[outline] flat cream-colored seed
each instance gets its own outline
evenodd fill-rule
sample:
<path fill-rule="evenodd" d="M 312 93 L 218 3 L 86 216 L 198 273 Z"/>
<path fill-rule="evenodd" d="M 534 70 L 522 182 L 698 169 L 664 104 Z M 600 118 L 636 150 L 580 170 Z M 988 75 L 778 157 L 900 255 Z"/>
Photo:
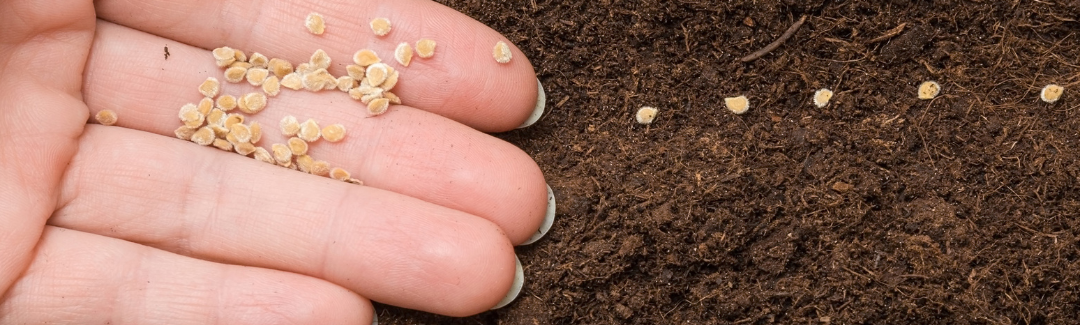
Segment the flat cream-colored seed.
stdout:
<path fill-rule="evenodd" d="M 1041 90 L 1040 95 L 1041 100 L 1047 103 L 1054 103 L 1060 99 L 1064 91 L 1063 87 L 1055 84 L 1051 84 L 1046 86 Z"/>
<path fill-rule="evenodd" d="M 368 110 L 370 115 L 375 116 L 380 115 L 386 112 L 389 106 L 389 99 L 384 98 L 380 98 L 371 101 L 368 105 Z"/>
<path fill-rule="evenodd" d="M 325 31 L 325 22 L 324 17 L 320 14 L 313 12 L 307 15 L 305 22 L 305 25 L 309 32 L 316 35 L 322 35 Z"/>
<path fill-rule="evenodd" d="M 373 101 L 377 99 L 383 99 L 383 93 L 385 92 L 380 91 L 379 92 L 366 95 L 362 96 L 360 100 L 361 102 L 365 104 L 369 104 Z"/>
<path fill-rule="evenodd" d="M 498 41 L 493 49 L 493 56 L 496 62 L 503 64 L 510 62 L 512 58 L 512 53 L 508 45 L 504 42 Z"/>
<path fill-rule="evenodd" d="M 299 90 L 303 88 L 303 79 L 299 73 L 290 73 L 285 76 L 281 81 L 281 86 L 291 89 L 295 90 Z"/>
<path fill-rule="evenodd" d="M 349 77 L 356 80 L 360 80 L 364 79 L 366 72 L 366 68 L 355 64 L 351 64 L 346 67 L 347 72 Z"/>
<path fill-rule="evenodd" d="M 253 67 L 260 68 L 268 68 L 268 63 L 269 59 L 264 55 L 255 51 L 248 59 L 247 62 L 253 65 Z"/>
<path fill-rule="evenodd" d="M 302 76 L 313 72 L 318 69 L 314 65 L 309 62 L 304 62 L 306 63 L 301 63 L 297 65 L 294 72 L 298 73 Z"/>
<path fill-rule="evenodd" d="M 918 98 L 920 99 L 927 100 L 935 98 L 939 93 L 942 87 L 937 83 L 933 81 L 926 81 L 919 86 L 918 91 Z"/>
<path fill-rule="evenodd" d="M 98 112 L 95 116 L 95 120 L 101 125 L 110 126 L 114 125 L 117 121 L 117 116 L 115 112 L 111 110 L 106 109 Z"/>
<path fill-rule="evenodd" d="M 342 140 L 345 136 L 346 130 L 343 124 L 333 124 L 323 128 L 321 131 L 322 138 L 330 142 L 337 142 Z"/>
<path fill-rule="evenodd" d="M 234 136 L 237 142 L 251 142 L 252 133 L 250 129 L 247 125 L 239 123 L 235 123 L 229 127 L 229 135 Z"/>
<path fill-rule="evenodd" d="M 337 84 L 337 79 L 324 69 L 319 69 L 311 73 L 304 75 L 302 79 L 304 88 L 310 91 L 318 92 L 319 91 L 330 88 L 336 88 Z"/>
<path fill-rule="evenodd" d="M 212 143 L 212 146 L 224 151 L 233 151 L 233 145 L 228 141 L 224 139 L 214 139 Z"/>
<path fill-rule="evenodd" d="M 205 120 L 205 116 L 199 112 L 197 107 L 193 104 L 184 104 L 180 110 L 178 115 L 180 119 L 186 126 L 193 127 L 198 127 L 202 126 Z"/>
<path fill-rule="evenodd" d="M 358 101 L 362 99 L 363 96 L 365 96 L 360 90 L 359 86 L 358 88 L 354 88 L 348 91 L 348 93 L 353 99 Z"/>
<path fill-rule="evenodd" d="M 228 114 L 222 126 L 227 130 L 232 127 L 232 125 L 238 124 L 242 124 L 243 123 L 245 119 L 243 115 L 237 114 L 233 113 L 235 114 Z"/>
<path fill-rule="evenodd" d="M 208 125 L 207 127 L 211 129 L 213 131 L 216 138 L 224 139 L 226 138 L 228 134 L 228 130 L 227 128 L 223 126 L 213 125 Z"/>
<path fill-rule="evenodd" d="M 224 79 L 231 83 L 238 83 L 244 80 L 244 78 L 248 70 L 247 68 L 239 67 L 231 67 L 226 69 L 224 73 Z"/>
<path fill-rule="evenodd" d="M 213 50 L 212 53 L 217 65 L 220 67 L 226 67 L 236 61 L 236 54 L 234 49 L 227 47 L 221 47 Z"/>
<path fill-rule="evenodd" d="M 306 155 L 298 155 L 295 160 L 298 168 L 301 172 L 310 173 L 311 167 L 315 160 L 311 156 L 304 154 Z"/>
<path fill-rule="evenodd" d="M 227 135 L 223 138 L 227 141 L 235 145 L 241 143 L 245 143 L 241 141 L 235 136 L 235 135 L 230 132 L 226 134 Z"/>
<path fill-rule="evenodd" d="M 380 86 L 383 90 L 390 90 L 394 88 L 398 82 L 399 78 L 399 71 L 393 70 L 388 73 L 387 77 L 384 81 Z"/>
<path fill-rule="evenodd" d="M 388 34 L 391 30 L 391 22 L 386 18 L 379 17 L 371 21 L 370 26 L 375 34 L 375 35 L 380 36 L 384 36 Z"/>
<path fill-rule="evenodd" d="M 364 185 L 363 181 L 359 180 L 355 178 L 350 178 L 344 181 L 351 184 L 363 186 Z"/>
<path fill-rule="evenodd" d="M 257 114 L 265 108 L 267 103 L 267 99 L 266 95 L 261 92 L 253 92 L 245 95 L 240 99 L 238 103 L 238 107 L 242 112 L 250 114 Z"/>
<path fill-rule="evenodd" d="M 289 61 L 282 59 L 274 58 L 269 60 L 267 64 L 267 68 L 276 76 L 280 79 L 283 79 L 287 75 L 294 72 L 294 67 Z"/>
<path fill-rule="evenodd" d="M 380 86 L 386 79 L 389 72 L 387 64 L 381 63 L 377 63 L 371 65 L 367 67 L 366 73 L 366 79 L 370 85 L 375 86 Z"/>
<path fill-rule="evenodd" d="M 200 93 L 204 95 L 205 97 L 214 98 L 219 94 L 220 88 L 220 83 L 217 78 L 212 77 L 208 77 L 198 88 Z"/>
<path fill-rule="evenodd" d="M 318 140 L 321 136 L 321 130 L 317 123 L 313 119 L 309 119 L 300 125 L 299 133 L 297 133 L 297 137 L 305 141 L 309 142 L 313 142 Z"/>
<path fill-rule="evenodd" d="M 333 167 L 329 172 L 329 177 L 336 180 L 342 181 L 346 181 L 351 178 L 351 174 L 347 171 L 339 167 Z"/>
<path fill-rule="evenodd" d="M 401 99 L 395 94 L 389 91 L 384 91 L 382 94 L 384 98 L 388 99 L 391 104 L 399 105 L 402 104 Z"/>
<path fill-rule="evenodd" d="M 190 127 L 185 125 L 181 126 L 174 130 L 174 134 L 177 138 L 190 141 L 192 137 L 200 128 Z"/>
<path fill-rule="evenodd" d="M 354 53 L 353 60 L 354 63 L 362 67 L 366 67 L 376 63 L 382 62 L 378 55 L 373 50 L 367 49 L 363 49 Z"/>
<path fill-rule="evenodd" d="M 833 92 L 827 88 L 818 89 L 814 94 L 812 101 L 815 106 L 819 108 L 823 108 L 828 105 L 829 102 L 833 96 Z"/>
<path fill-rule="evenodd" d="M 365 95 L 381 95 L 385 90 L 379 87 L 374 87 L 366 84 L 362 84 L 356 88 L 360 94 Z"/>
<path fill-rule="evenodd" d="M 225 119 L 227 114 L 222 110 L 218 108 L 214 108 L 206 117 L 206 121 L 208 125 L 224 126 Z"/>
<path fill-rule="evenodd" d="M 259 161 L 271 164 L 275 164 L 275 160 L 269 151 L 264 148 L 260 147 L 255 147 L 253 154 L 253 158 Z"/>
<path fill-rule="evenodd" d="M 268 96 L 272 97 L 276 97 L 280 92 L 281 85 L 279 80 L 277 76 L 270 75 L 264 82 L 261 87 L 264 93 Z"/>
<path fill-rule="evenodd" d="M 220 108 L 223 111 L 227 112 L 232 110 L 236 108 L 237 102 L 236 98 L 231 95 L 222 95 L 217 98 L 216 103 L 216 107 Z"/>
<path fill-rule="evenodd" d="M 239 154 L 246 156 L 250 155 L 256 151 L 256 146 L 250 143 L 233 143 L 234 151 Z"/>
<path fill-rule="evenodd" d="M 325 177 L 329 175 L 331 169 L 329 163 L 325 161 L 320 160 L 316 160 L 310 165 L 309 169 L 309 173 L 314 175 L 323 176 Z"/>
<path fill-rule="evenodd" d="M 305 141 L 297 137 L 293 137 L 287 140 L 287 144 L 292 153 L 297 156 L 306 155 L 308 150 L 308 143 Z"/>
<path fill-rule="evenodd" d="M 234 49 L 234 58 L 236 62 L 245 62 L 249 61 L 247 56 L 243 51 L 238 49 Z"/>
<path fill-rule="evenodd" d="M 190 140 L 195 143 L 200 145 L 207 146 L 212 144 L 216 138 L 214 131 L 208 127 L 201 127 L 191 135 Z"/>
<path fill-rule="evenodd" d="M 421 39 L 416 42 L 416 51 L 418 56 L 425 59 L 433 56 L 436 46 L 436 41 L 429 39 Z"/>
<path fill-rule="evenodd" d="M 246 79 L 251 86 L 261 86 L 266 79 L 269 75 L 269 71 L 265 69 L 259 68 L 254 68 L 247 70 Z"/>
<path fill-rule="evenodd" d="M 257 144 L 261 139 L 262 133 L 261 126 L 258 122 L 254 121 L 249 124 L 248 127 L 251 133 L 250 141 L 249 142 L 253 144 Z"/>
<path fill-rule="evenodd" d="M 342 76 L 336 79 L 337 88 L 342 91 L 347 92 L 357 85 L 357 81 L 349 76 Z"/>
<path fill-rule="evenodd" d="M 650 124 L 654 121 L 658 114 L 657 108 L 645 106 L 647 107 L 641 107 L 637 112 L 635 118 L 637 123 L 646 125 Z"/>
<path fill-rule="evenodd" d="M 310 58 L 309 63 L 317 69 L 328 69 L 331 63 L 331 59 L 326 52 L 321 49 L 317 49 Z"/>
<path fill-rule="evenodd" d="M 197 109 L 200 113 L 204 115 L 204 116 L 209 114 L 215 105 L 213 98 L 205 97 L 197 104 Z"/>
<path fill-rule="evenodd" d="M 746 96 L 739 96 L 737 97 L 732 97 L 724 99 L 726 107 L 733 113 L 738 115 L 746 112 L 749 108 L 749 102 Z"/>
<path fill-rule="evenodd" d="M 291 162 L 293 155 L 290 149 L 286 144 L 276 143 L 271 146 L 271 152 L 273 156 L 275 162 L 279 164 L 284 164 L 288 162 Z"/>
<path fill-rule="evenodd" d="M 300 132 L 301 126 L 297 119 L 294 116 L 288 115 L 283 117 L 279 124 L 280 128 L 282 134 L 289 137 L 294 136 Z"/>
<path fill-rule="evenodd" d="M 394 54 L 396 61 L 402 65 L 407 67 L 411 62 L 413 55 L 413 49 L 410 44 L 406 42 L 401 42 L 396 48 Z"/>
<path fill-rule="evenodd" d="M 241 67 L 239 68 L 249 69 L 253 67 L 253 65 L 247 62 L 238 61 L 229 65 L 228 68 Z"/>

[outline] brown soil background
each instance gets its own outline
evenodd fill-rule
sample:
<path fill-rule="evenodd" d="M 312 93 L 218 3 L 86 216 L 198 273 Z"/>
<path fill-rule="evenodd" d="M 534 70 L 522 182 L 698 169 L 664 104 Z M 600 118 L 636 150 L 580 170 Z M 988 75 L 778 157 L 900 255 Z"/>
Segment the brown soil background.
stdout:
<path fill-rule="evenodd" d="M 498 135 L 518 145 L 536 159 L 557 195 L 558 207 L 554 230 L 537 244 L 517 250 L 525 267 L 526 283 L 521 296 L 507 308 L 459 320 L 379 305 L 382 324 L 1077 324 L 1080 313 L 1080 110 L 1080 2 L 1071 0 L 1024 1 L 952 0 L 761 1 L 619 0 L 558 1 L 443 0 L 447 4 L 502 32 L 529 56 L 547 90 L 549 112 L 535 127 Z M 809 16 L 804 26 L 776 51 L 748 64 L 737 60 L 773 41 L 802 15 Z M 1053 105 L 1038 101 L 1040 89 L 1051 82 L 1066 86 L 1065 98 Z M 931 101 L 916 100 L 916 86 L 927 79 L 942 83 L 942 95 Z M 752 110 L 740 117 L 726 111 L 723 97 L 749 96 Z M 636 125 L 632 115 L 643 104 L 661 109 L 658 120 L 650 126 Z M 824 86 L 837 92 L 831 104 L 822 110 L 810 104 L 811 93 Z M 874 41 L 902 23 L 907 25 L 898 36 Z"/>

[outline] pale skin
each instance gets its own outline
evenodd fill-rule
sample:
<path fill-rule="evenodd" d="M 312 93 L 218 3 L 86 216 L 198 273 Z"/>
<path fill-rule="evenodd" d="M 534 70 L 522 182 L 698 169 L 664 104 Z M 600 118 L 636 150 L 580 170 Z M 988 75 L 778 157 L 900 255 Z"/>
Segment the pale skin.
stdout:
<path fill-rule="evenodd" d="M 535 71 L 517 48 L 510 64 L 496 64 L 490 54 L 494 43 L 507 40 L 489 28 L 439 4 L 423 0 L 282 2 L 226 0 L 200 1 L 0 1 L 0 239 L 0 323 L 370 324 L 373 301 L 452 316 L 472 315 L 487 310 L 505 296 L 515 274 L 513 245 L 524 241 L 537 230 L 547 207 L 545 181 L 537 165 L 521 150 L 485 133 L 512 130 L 534 110 L 537 94 Z M 355 50 L 372 48 L 388 63 L 397 44 L 425 38 L 439 41 L 435 56 L 398 68 L 402 78 L 394 91 L 405 103 L 371 119 L 362 105 L 338 90 L 316 93 L 282 90 L 254 120 L 265 126 L 261 146 L 285 142 L 276 125 L 284 114 L 344 125 L 349 132 L 341 143 L 315 142 L 309 154 L 348 170 L 367 185 L 357 186 L 286 169 L 174 138 L 179 107 L 202 99 L 196 87 L 210 75 L 223 80 L 209 50 L 226 46 L 301 63 L 320 47 L 332 56 L 331 74 L 342 75 Z M 307 33 L 303 18 L 314 10 L 326 17 L 326 32 L 320 37 Z M 388 17 L 394 26 L 390 34 L 377 39 L 367 27 L 371 17 Z M 104 109 L 116 111 L 120 121 L 113 127 L 87 123 L 91 116 Z M 238 95 L 258 89 L 244 83 L 223 85 L 222 93 Z"/>

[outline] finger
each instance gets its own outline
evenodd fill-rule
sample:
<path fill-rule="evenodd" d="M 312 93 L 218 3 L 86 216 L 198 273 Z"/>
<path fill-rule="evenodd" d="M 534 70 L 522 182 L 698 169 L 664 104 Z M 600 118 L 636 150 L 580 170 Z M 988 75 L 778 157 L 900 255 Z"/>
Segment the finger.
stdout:
<path fill-rule="evenodd" d="M 536 231 L 547 210 L 547 189 L 541 172 L 535 162 L 522 151 L 506 142 L 437 116 L 405 106 L 398 106 L 382 116 L 371 118 L 347 95 L 337 90 L 323 93 L 289 92 L 272 97 L 265 110 L 249 118 L 265 126 L 263 146 L 286 142 L 277 127 L 282 117 L 292 115 L 302 120 L 312 118 L 324 125 L 338 123 L 345 125 L 348 132 L 347 138 L 340 143 L 317 142 L 312 144 L 311 155 L 347 169 L 367 185 L 400 193 L 486 218 L 499 225 L 514 243 L 521 243 Z M 181 45 L 170 46 L 171 59 L 157 60 L 162 39 L 103 21 L 99 26 L 90 61 L 90 69 L 86 79 L 86 99 L 92 110 L 112 109 L 122 116 L 119 125 L 170 136 L 181 123 L 177 118 L 179 107 L 188 102 L 198 102 L 202 97 L 196 87 L 216 68 L 208 51 Z M 248 84 L 227 84 L 223 85 L 223 93 L 238 95 L 258 90 Z"/>
<path fill-rule="evenodd" d="M 303 174 L 220 151 L 207 149 L 176 139 L 153 136 L 137 131 L 96 125 L 88 127 L 78 152 L 67 175 L 61 205 L 50 224 L 124 239 L 199 258 L 289 271 L 326 279 L 379 302 L 448 315 L 465 316 L 488 310 L 506 294 L 515 273 L 513 248 L 497 226 L 481 218 L 386 191 Z"/>
<path fill-rule="evenodd" d="M 314 278 L 272 270 L 212 263 L 181 256 L 124 241 L 61 228 L 47 227 L 33 262 L 27 271 L 0 301 L 0 324 L 210 324 L 372 324 L 373 311 L 370 302 L 345 289 Z"/>
<path fill-rule="evenodd" d="M 35 244 L 58 196 L 59 180 L 66 164 L 75 151 L 76 140 L 87 117 L 86 108 L 79 99 L 80 76 L 93 35 L 94 22 L 92 5 L 89 1 L 56 3 L 52 1 L 2 1 L 0 7 L 0 100 L 0 165 L 0 269 L 0 293 L 7 289 L 28 264 Z"/>
<path fill-rule="evenodd" d="M 99 1 L 97 8 L 99 17 L 119 24 L 206 49 L 227 46 L 248 51 L 255 51 L 296 62 L 306 62 L 314 49 L 323 49 L 338 63 L 351 62 L 352 53 L 365 48 L 374 50 L 386 61 L 391 61 L 394 48 L 401 42 L 413 44 L 422 37 L 437 41 L 436 54 L 429 59 L 416 58 L 408 68 L 392 63 L 401 72 L 401 82 L 394 90 L 406 104 L 442 115 L 487 132 L 507 131 L 521 125 L 537 106 L 538 90 L 535 72 L 521 51 L 511 45 L 513 58 L 508 64 L 498 64 L 491 55 L 497 41 L 510 42 L 493 30 L 466 16 L 432 1 L 414 0 L 383 1 L 371 0 L 354 1 L 344 0 L 309 2 L 274 1 L 184 1 L 155 0 L 151 1 Z M 326 17 L 326 33 L 320 36 L 312 35 L 304 26 L 305 16 L 317 11 Z M 368 25 L 375 17 L 386 17 L 392 22 L 393 30 L 385 37 L 376 37 Z M 344 75 L 344 64 L 335 64 L 331 72 L 335 75 Z M 161 44 L 150 48 L 161 49 Z"/>

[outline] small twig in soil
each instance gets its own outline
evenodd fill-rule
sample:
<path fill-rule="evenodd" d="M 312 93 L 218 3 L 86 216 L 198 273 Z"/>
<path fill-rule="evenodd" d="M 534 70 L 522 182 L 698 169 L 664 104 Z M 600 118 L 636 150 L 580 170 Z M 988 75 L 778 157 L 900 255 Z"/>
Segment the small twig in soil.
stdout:
<path fill-rule="evenodd" d="M 867 44 L 872 44 L 887 40 L 901 33 L 906 26 L 906 23 L 902 23 L 896 27 L 891 29 L 884 34 L 868 41 Z"/>
<path fill-rule="evenodd" d="M 749 62 L 757 59 L 767 54 L 778 47 L 792 36 L 793 36 L 796 32 L 806 20 L 806 15 L 804 15 L 790 27 L 777 39 L 763 48 L 748 55 L 739 60 L 743 62 Z"/>

